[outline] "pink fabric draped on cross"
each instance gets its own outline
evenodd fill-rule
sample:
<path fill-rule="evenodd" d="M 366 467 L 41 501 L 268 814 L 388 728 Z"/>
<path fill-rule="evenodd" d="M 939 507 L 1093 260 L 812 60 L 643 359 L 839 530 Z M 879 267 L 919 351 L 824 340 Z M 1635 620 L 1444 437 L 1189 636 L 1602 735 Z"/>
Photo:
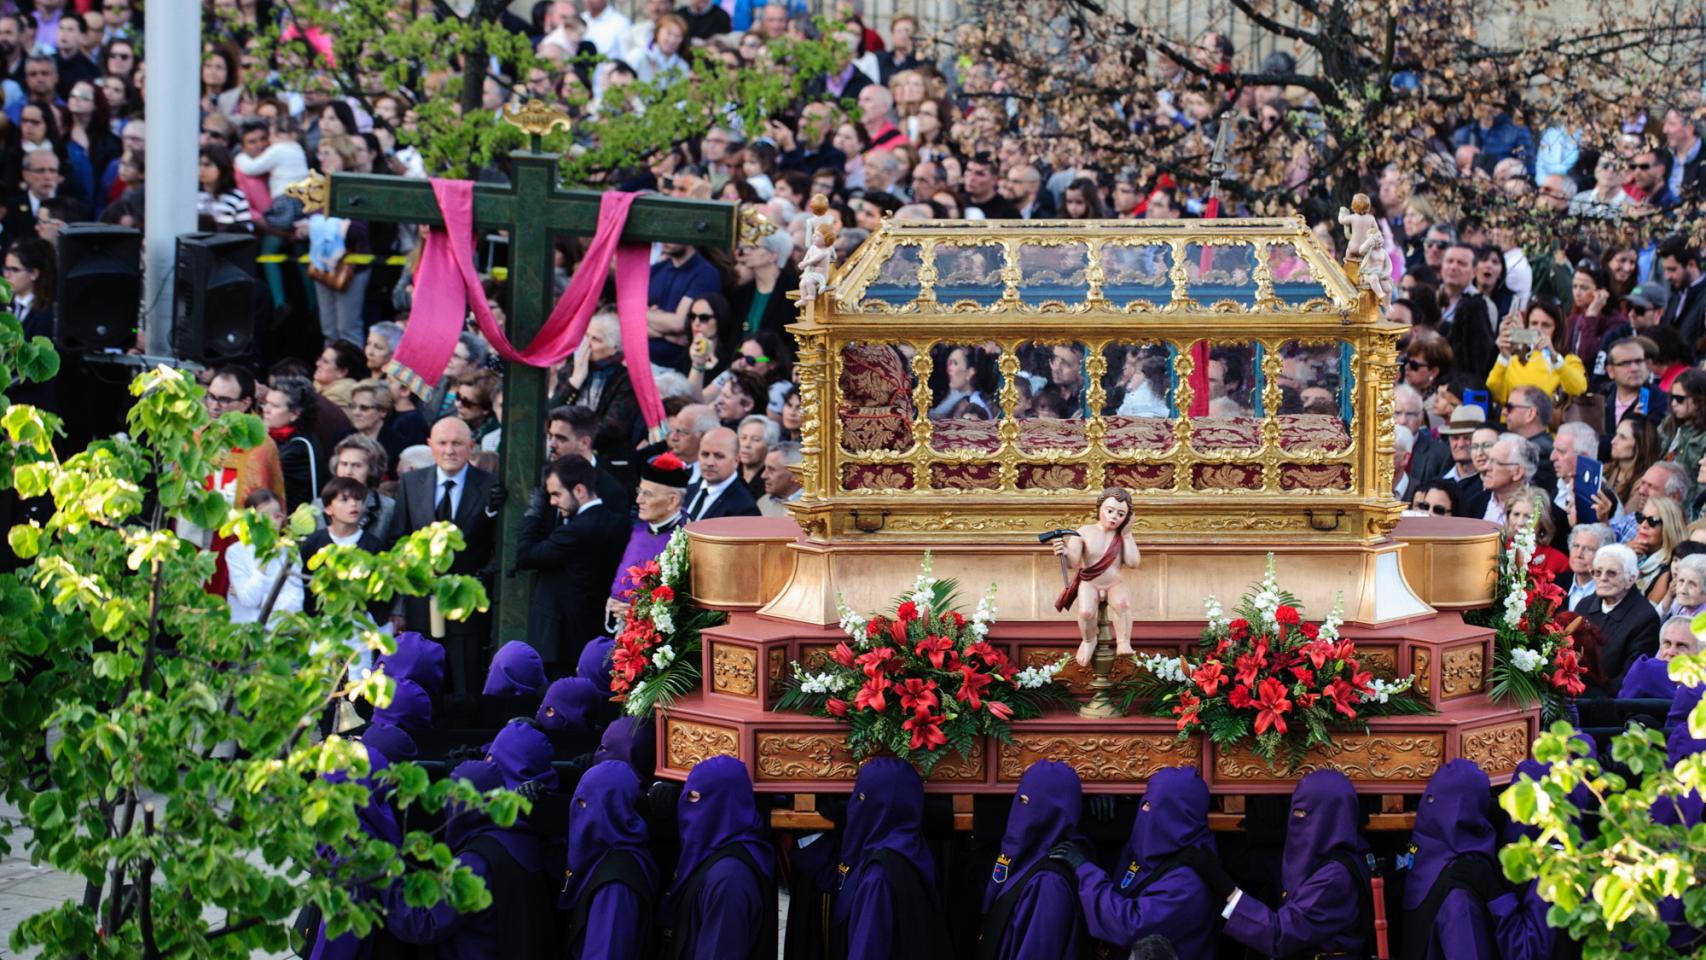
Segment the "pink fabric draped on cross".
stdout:
<path fill-rule="evenodd" d="M 473 183 L 463 180 L 431 180 L 445 226 L 429 231 L 414 278 L 413 310 L 394 358 L 430 382 L 437 382 L 450 360 L 470 306 L 483 336 L 506 361 L 538 367 L 555 366 L 571 356 L 579 345 L 600 300 L 606 275 L 614 258 L 618 311 L 625 362 L 644 418 L 651 428 L 663 422 L 663 408 L 651 371 L 646 323 L 650 249 L 646 245 L 620 244 L 620 235 L 637 193 L 612 191 L 602 194 L 597 230 L 567 289 L 532 342 L 522 351 L 512 346 L 490 312 L 473 262 Z"/>

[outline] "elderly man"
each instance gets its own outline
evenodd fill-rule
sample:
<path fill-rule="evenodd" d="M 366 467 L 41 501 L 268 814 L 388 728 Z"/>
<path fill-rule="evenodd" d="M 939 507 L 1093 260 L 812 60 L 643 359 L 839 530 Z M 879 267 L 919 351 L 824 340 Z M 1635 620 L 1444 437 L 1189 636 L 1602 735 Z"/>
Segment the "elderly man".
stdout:
<path fill-rule="evenodd" d="M 1467 513 L 1502 525 L 1506 520 L 1504 502 L 1507 497 L 1521 487 L 1529 484 L 1536 471 L 1538 459 L 1535 449 L 1527 440 L 1513 433 L 1499 434 L 1488 454 L 1488 462 L 1482 473 L 1484 490 L 1468 503 Z"/>
<path fill-rule="evenodd" d="M 1553 403 L 1547 392 L 1535 386 L 1522 386 L 1512 389 L 1505 405 L 1507 426 L 1510 431 L 1526 439 L 1537 448 L 1537 453 L 1543 460 L 1549 458 L 1553 448 L 1553 440 L 1549 432 L 1550 419 L 1553 411 Z M 1549 471 L 1545 468 L 1541 469 L 1542 476 Z"/>
<path fill-rule="evenodd" d="M 1639 570 L 1639 562 L 1633 550 L 1621 544 L 1610 544 L 1600 548 L 1595 554 L 1591 570 L 1595 583 L 1595 595 L 1584 598 L 1572 609 L 1600 631 L 1603 638 L 1599 654 L 1600 673 L 1606 685 L 1589 684 L 1589 695 L 1603 697 L 1621 689 L 1625 673 L 1641 654 L 1652 655 L 1658 651 L 1659 618 L 1651 604 L 1634 586 Z"/>
<path fill-rule="evenodd" d="M 1409 472 L 1415 441 L 1415 434 L 1410 428 L 1398 423 L 1394 428 L 1393 455 L 1394 475 L 1396 479 L 1393 492 L 1396 499 L 1408 503 L 1412 485 Z"/>
<path fill-rule="evenodd" d="M 1616 543 L 1615 535 L 1609 527 L 1602 523 L 1583 523 L 1570 530 L 1568 538 L 1568 552 L 1569 568 L 1557 575 L 1555 582 L 1558 587 L 1566 592 L 1566 609 L 1573 609 L 1585 598 L 1595 593 L 1595 582 L 1592 571 L 1595 554 L 1603 546 Z"/>
<path fill-rule="evenodd" d="M 1450 452 L 1451 466 L 1442 476 L 1458 484 L 1466 501 L 1484 489 L 1480 477 L 1481 466 L 1472 451 L 1474 434 L 1485 427 L 1485 412 L 1481 407 L 1462 403 L 1452 414 L 1447 424 L 1441 427 L 1439 433 L 1446 441 Z"/>
<path fill-rule="evenodd" d="M 759 516 L 756 502 L 744 483 L 740 482 L 737 435 L 733 429 L 719 427 L 706 433 L 699 443 L 699 477 L 686 491 L 686 514 L 689 521 L 735 516 Z"/>
<path fill-rule="evenodd" d="M 681 527 L 684 519 L 682 514 L 683 498 L 689 483 L 689 472 L 686 465 L 672 452 L 667 452 L 642 463 L 640 481 L 636 497 L 638 518 L 630 531 L 626 549 L 617 565 L 606 608 L 607 628 L 611 617 L 625 616 L 629 603 L 626 593 L 635 585 L 627 571 L 659 556 L 675 531 Z"/>
<path fill-rule="evenodd" d="M 1442 478 L 1453 465 L 1453 457 L 1448 443 L 1435 436 L 1428 429 L 1423 395 L 1407 384 L 1399 384 L 1394 391 L 1394 415 L 1396 423 L 1409 429 L 1415 438 L 1408 470 L 1409 489 L 1413 489 L 1421 484 Z"/>
<path fill-rule="evenodd" d="M 762 475 L 766 494 L 758 500 L 759 512 L 765 516 L 785 516 L 787 512 L 784 504 L 799 499 L 804 492 L 793 469 L 803 462 L 803 453 L 798 441 L 786 441 L 778 444 L 767 453 Z"/>
<path fill-rule="evenodd" d="M 869 138 L 867 151 L 898 147 L 908 142 L 905 136 L 893 123 L 894 99 L 888 88 L 879 84 L 871 84 L 858 91 L 857 102 L 861 112 L 860 123 Z"/>
<path fill-rule="evenodd" d="M 1689 656 L 1699 652 L 1699 642 L 1692 629 L 1692 616 L 1675 616 L 1663 622 L 1659 634 L 1659 648 L 1656 656 L 1639 655 L 1630 666 L 1618 693 L 1619 698 L 1647 698 L 1674 699 L 1679 684 L 1668 676 L 1669 661 L 1679 656 Z"/>
<path fill-rule="evenodd" d="M 1611 528 L 1617 535 L 1618 542 L 1627 543 L 1633 540 L 1638 530 L 1637 516 L 1644 508 L 1649 497 L 1663 495 L 1684 503 L 1691 479 L 1680 465 L 1668 460 L 1652 464 L 1636 483 L 1624 514 L 1609 522 Z M 1606 493 L 1602 491 L 1594 502 L 1602 517 L 1612 512 Z"/>
<path fill-rule="evenodd" d="M 447 573 L 481 577 L 490 589 L 497 516 L 505 495 L 497 476 L 468 464 L 474 446 L 470 427 L 454 414 L 435 422 L 428 437 L 435 467 L 403 474 L 398 484 L 396 505 L 385 541 L 388 549 L 410 534 L 441 521 L 453 523 L 463 534 L 467 546 L 455 555 Z M 443 623 L 450 693 L 474 693 L 482 688 L 484 667 L 483 646 L 489 631 L 489 615 L 475 612 L 464 620 Z M 436 637 L 428 597 L 405 597 L 393 612 L 393 625 Z"/>
<path fill-rule="evenodd" d="M 1593 505 L 1594 494 L 1600 489 L 1601 466 L 1594 456 L 1598 450 L 1598 438 L 1592 427 L 1577 420 L 1560 425 L 1550 458 L 1556 480 L 1554 505 L 1563 512 L 1570 525 L 1598 522 L 1601 518 Z"/>

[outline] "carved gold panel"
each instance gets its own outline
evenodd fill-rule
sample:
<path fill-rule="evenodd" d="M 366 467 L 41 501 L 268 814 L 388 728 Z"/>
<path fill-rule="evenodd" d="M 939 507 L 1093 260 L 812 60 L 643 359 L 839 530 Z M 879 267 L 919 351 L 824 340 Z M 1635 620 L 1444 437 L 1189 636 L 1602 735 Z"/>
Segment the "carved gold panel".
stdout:
<path fill-rule="evenodd" d="M 1443 652 L 1441 660 L 1441 700 L 1455 699 L 1479 693 L 1484 686 L 1484 651 L 1480 644 L 1449 649 Z"/>
<path fill-rule="evenodd" d="M 1026 768 L 1038 760 L 1046 759 L 1070 764 L 1085 782 L 1144 782 L 1161 769 L 1195 765 L 1201 762 L 1201 743 L 1195 738 L 1182 741 L 1173 733 L 1159 732 L 1142 734 L 1069 735 L 1065 734 L 1020 734 L 999 747 L 998 778 L 1005 782 L 1017 782 Z"/>
<path fill-rule="evenodd" d="M 757 781 L 825 780 L 850 782 L 856 778 L 859 767 L 843 733 L 762 732 L 757 733 Z M 984 774 L 985 754 L 984 738 L 975 739 L 969 756 L 951 754 L 939 762 L 928 779 L 935 781 L 981 780 Z"/>
<path fill-rule="evenodd" d="M 768 689 L 771 697 L 778 697 L 784 692 L 786 673 L 786 650 L 780 647 L 776 647 L 769 650 L 767 654 L 767 669 Z"/>
<path fill-rule="evenodd" d="M 1411 670 L 1415 680 L 1413 687 L 1425 698 L 1432 699 L 1432 691 L 1430 685 L 1430 669 L 1431 653 L 1427 649 L 1413 648 Z"/>
<path fill-rule="evenodd" d="M 1398 676 L 1396 663 L 1397 653 L 1396 648 L 1379 647 L 1358 647 L 1357 654 L 1362 666 L 1370 671 L 1376 677 L 1382 679 L 1394 679 Z"/>
<path fill-rule="evenodd" d="M 743 697 L 757 698 L 757 668 L 758 652 L 752 648 L 728 643 L 711 642 L 712 674 L 712 691 Z"/>
<path fill-rule="evenodd" d="M 1247 748 L 1240 747 L 1229 750 L 1215 747 L 1215 775 L 1217 780 L 1232 782 L 1289 780 L 1322 769 L 1336 770 L 1355 781 L 1422 781 L 1431 776 L 1445 761 L 1444 735 L 1419 733 L 1372 734 L 1336 733 L 1332 744 L 1314 747 L 1296 771 L 1283 777 Z"/>
<path fill-rule="evenodd" d="M 1476 762 L 1489 776 L 1512 772 L 1530 753 L 1530 741 L 1528 725 L 1525 720 L 1518 720 L 1463 733 L 1461 744 L 1461 757 Z"/>
<path fill-rule="evenodd" d="M 698 722 L 668 718 L 666 765 L 675 769 L 688 770 L 701 761 L 717 755 L 739 756 L 736 728 Z"/>

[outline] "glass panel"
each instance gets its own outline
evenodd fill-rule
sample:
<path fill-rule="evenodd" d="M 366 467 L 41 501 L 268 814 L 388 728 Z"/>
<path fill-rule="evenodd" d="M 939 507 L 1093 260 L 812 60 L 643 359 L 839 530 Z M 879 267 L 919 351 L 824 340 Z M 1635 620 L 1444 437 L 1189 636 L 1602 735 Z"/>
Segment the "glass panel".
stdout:
<path fill-rule="evenodd" d="M 1168 273 L 1170 268 L 1169 247 L 1157 244 L 1141 245 L 1110 244 L 1100 248 L 1100 261 L 1104 274 L 1103 295 L 1114 306 L 1123 307 L 1135 301 L 1143 301 L 1158 305 L 1171 302 L 1172 286 Z"/>
<path fill-rule="evenodd" d="M 1276 297 L 1284 303 L 1298 305 L 1313 299 L 1327 297 L 1323 286 L 1312 277 L 1308 264 L 1300 257 L 1295 247 L 1289 243 L 1272 245 L 1269 249 L 1268 261 Z"/>
<path fill-rule="evenodd" d="M 1080 303 L 1089 295 L 1085 272 L 1088 262 L 1088 244 L 1075 242 L 1063 244 L 1023 244 L 1018 248 L 1021 299 L 1030 305 L 1050 301 L 1061 301 L 1069 305 Z"/>
<path fill-rule="evenodd" d="M 1000 274 L 1003 266 L 1003 250 L 999 244 L 989 243 L 965 246 L 936 246 L 935 256 L 938 278 L 935 288 L 937 301 L 947 304 L 968 300 L 987 306 L 1000 300 L 1004 291 Z"/>
<path fill-rule="evenodd" d="M 916 382 L 910 367 L 910 349 L 882 343 L 854 342 L 843 347 L 839 382 L 838 415 L 842 449 L 848 452 L 903 451 L 912 447 L 913 393 Z"/>
<path fill-rule="evenodd" d="M 943 451 L 971 450 L 992 454 L 1000 448 L 999 420 L 1002 414 L 999 399 L 998 347 L 994 343 L 974 344 L 937 344 L 931 351 L 932 369 L 930 381 L 932 404 L 927 416 L 934 422 L 931 447 Z"/>
<path fill-rule="evenodd" d="M 1016 415 L 1020 420 L 1019 448 L 1023 451 L 1059 450 L 1080 450 L 1085 448 L 1086 347 L 1081 343 L 1048 344 L 1028 342 L 1020 344 L 1017 352 L 1020 368 L 1017 384 L 1020 395 Z"/>
<path fill-rule="evenodd" d="M 1313 451 L 1333 452 L 1349 447 L 1348 409 L 1351 384 L 1347 383 L 1351 345 L 1342 341 L 1323 344 L 1301 344 L 1295 340 L 1280 344 L 1281 362 L 1280 441 L 1282 449 L 1293 452 Z"/>
<path fill-rule="evenodd" d="M 1191 347 L 1195 364 L 1193 376 L 1192 446 L 1202 451 L 1258 449 L 1261 444 L 1260 422 L 1257 418 L 1256 406 L 1260 395 L 1259 369 L 1256 346 L 1244 343 L 1221 343 L 1210 345 L 1200 341 Z"/>
<path fill-rule="evenodd" d="M 1174 385 L 1173 351 L 1167 344 L 1156 341 L 1111 343 L 1105 349 L 1106 371 L 1103 384 L 1105 398 L 1102 411 L 1106 424 L 1106 446 L 1111 454 L 1127 456 L 1163 453 L 1173 447 Z"/>
<path fill-rule="evenodd" d="M 921 247 L 909 244 L 896 247 L 890 257 L 881 266 L 864 293 L 865 299 L 895 305 L 910 303 L 917 298 L 921 288 L 918 278 L 918 272 L 922 262 Z"/>
<path fill-rule="evenodd" d="M 1256 291 L 1253 248 L 1245 244 L 1223 245 L 1193 244 L 1185 246 L 1185 265 L 1189 278 L 1189 293 L 1198 303 L 1207 306 L 1223 300 L 1230 300 L 1245 306 L 1254 306 Z"/>

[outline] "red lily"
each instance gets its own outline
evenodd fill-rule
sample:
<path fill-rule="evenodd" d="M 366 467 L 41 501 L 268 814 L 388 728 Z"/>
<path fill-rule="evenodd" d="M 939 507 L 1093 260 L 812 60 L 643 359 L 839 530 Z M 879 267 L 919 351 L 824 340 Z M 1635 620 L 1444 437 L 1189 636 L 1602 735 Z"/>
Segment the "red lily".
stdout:
<path fill-rule="evenodd" d="M 1334 658 L 1335 648 L 1333 644 L 1317 641 L 1306 644 L 1301 651 L 1308 659 L 1315 669 L 1321 669 L 1327 661 Z"/>
<path fill-rule="evenodd" d="M 976 655 L 993 672 L 1004 672 L 1009 665 L 1007 656 L 986 641 L 980 641 L 967 647 L 964 652 L 967 659 Z"/>
<path fill-rule="evenodd" d="M 1294 677 L 1300 682 L 1306 685 L 1313 685 L 1315 681 L 1314 675 L 1311 669 L 1307 666 L 1300 664 L 1289 668 Z"/>
<path fill-rule="evenodd" d="M 1191 674 L 1191 678 L 1203 691 L 1206 695 L 1213 696 L 1221 685 L 1228 680 L 1224 674 L 1224 666 L 1220 661 L 1212 660 L 1201 665 Z"/>
<path fill-rule="evenodd" d="M 830 698 L 825 705 L 826 710 L 833 716 L 840 718 L 844 718 L 848 711 L 848 705 L 845 700 L 838 698 Z"/>
<path fill-rule="evenodd" d="M 1173 713 L 1178 717 L 1177 728 L 1182 731 L 1192 724 L 1199 722 L 1198 713 L 1200 709 L 1200 699 L 1188 691 L 1182 691 L 1180 698 L 1180 703 L 1173 708 Z"/>
<path fill-rule="evenodd" d="M 903 709 L 916 715 L 926 713 L 939 705 L 939 700 L 935 692 L 936 685 L 933 681 L 910 678 L 899 688 L 901 702 Z"/>
<path fill-rule="evenodd" d="M 1235 677 L 1238 682 L 1245 685 L 1254 685 L 1257 675 L 1265 664 L 1265 658 L 1254 653 L 1240 655 L 1236 660 L 1236 666 Z"/>
<path fill-rule="evenodd" d="M 843 642 L 837 644 L 830 654 L 831 661 L 845 668 L 852 669 L 855 665 L 855 655 L 847 643 Z"/>
<path fill-rule="evenodd" d="M 945 636 L 931 635 L 918 643 L 914 650 L 916 656 L 928 657 L 935 669 L 942 669 L 944 657 L 952 652 L 954 645 L 953 641 Z"/>
<path fill-rule="evenodd" d="M 868 680 L 862 685 L 855 698 L 853 706 L 857 709 L 871 709 L 877 712 L 881 712 L 886 709 L 887 703 L 884 693 L 891 685 L 890 681 L 885 677 L 878 676 Z"/>
<path fill-rule="evenodd" d="M 1552 684 L 1570 695 L 1579 695 L 1585 692 L 1585 685 L 1581 680 L 1583 669 L 1580 664 L 1576 652 L 1568 647 L 1558 649 L 1554 659 L 1555 670 L 1551 679 Z"/>
<path fill-rule="evenodd" d="M 979 672 L 962 664 L 960 668 L 962 679 L 959 689 L 956 694 L 956 699 L 966 703 L 974 710 L 982 706 L 982 691 L 994 681 L 989 674 Z"/>
<path fill-rule="evenodd" d="M 1356 718 L 1357 714 L 1355 707 L 1358 697 L 1356 690 L 1351 685 L 1341 678 L 1336 678 L 1327 686 L 1326 694 L 1333 702 L 1335 710 L 1352 719 Z"/>
<path fill-rule="evenodd" d="M 947 736 L 940 730 L 941 715 L 915 714 L 903 723 L 902 728 L 911 732 L 910 748 L 914 750 L 922 749 L 934 750 L 947 744 Z"/>
<path fill-rule="evenodd" d="M 1292 704 L 1285 696 L 1286 688 L 1277 678 L 1269 677 L 1263 680 L 1258 689 L 1258 696 L 1261 709 L 1256 718 L 1254 728 L 1256 733 L 1260 734 L 1271 728 L 1283 734 L 1288 730 L 1282 715 L 1290 711 Z"/>
<path fill-rule="evenodd" d="M 1013 709 L 1001 701 L 987 701 L 987 708 L 990 714 L 999 720 L 1006 721 L 1011 719 L 1013 715 Z"/>
<path fill-rule="evenodd" d="M 856 661 L 867 677 L 875 678 L 894 667 L 895 650 L 888 647 L 880 647 L 859 656 Z"/>

